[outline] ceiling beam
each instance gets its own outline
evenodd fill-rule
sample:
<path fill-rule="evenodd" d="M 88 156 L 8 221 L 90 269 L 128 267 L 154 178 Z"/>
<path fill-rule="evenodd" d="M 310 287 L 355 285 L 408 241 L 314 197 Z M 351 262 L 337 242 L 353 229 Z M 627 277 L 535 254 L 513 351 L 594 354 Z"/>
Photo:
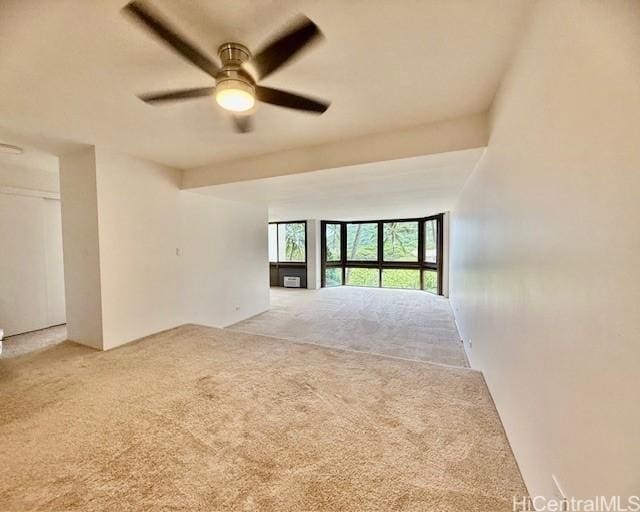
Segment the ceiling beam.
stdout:
<path fill-rule="evenodd" d="M 186 189 L 293 174 L 381 161 L 385 161 L 452 151 L 482 147 L 487 146 L 489 135 L 489 121 L 487 112 L 466 117 L 390 132 L 357 137 L 326 144 L 288 150 L 209 165 L 184 171 L 182 175 L 182 188 Z"/>

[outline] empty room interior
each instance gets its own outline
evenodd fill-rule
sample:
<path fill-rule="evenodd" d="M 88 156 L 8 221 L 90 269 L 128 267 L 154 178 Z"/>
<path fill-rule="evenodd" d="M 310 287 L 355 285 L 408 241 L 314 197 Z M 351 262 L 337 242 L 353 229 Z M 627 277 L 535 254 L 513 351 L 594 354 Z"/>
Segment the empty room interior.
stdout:
<path fill-rule="evenodd" d="M 2 0 L 0 8 L 0 511 L 196 510 L 205 511 L 640 511 L 640 3 L 636 0 L 216 0 Z"/>

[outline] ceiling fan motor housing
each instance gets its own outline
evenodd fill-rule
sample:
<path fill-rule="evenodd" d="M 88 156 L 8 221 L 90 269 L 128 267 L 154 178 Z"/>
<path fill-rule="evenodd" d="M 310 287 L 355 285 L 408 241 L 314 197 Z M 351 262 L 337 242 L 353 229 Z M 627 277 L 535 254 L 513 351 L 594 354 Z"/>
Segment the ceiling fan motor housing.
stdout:
<path fill-rule="evenodd" d="M 229 42 L 221 45 L 218 50 L 218 54 L 221 60 L 223 65 L 220 71 L 216 76 L 216 82 L 219 83 L 226 80 L 239 80 L 244 82 L 253 89 L 255 82 L 252 76 L 242 68 L 242 64 L 251 58 L 251 53 L 247 47 L 238 43 Z"/>
<path fill-rule="evenodd" d="M 221 45 L 218 50 L 218 54 L 224 66 L 231 65 L 239 66 L 244 62 L 250 59 L 251 53 L 247 47 L 238 43 L 229 42 Z"/>

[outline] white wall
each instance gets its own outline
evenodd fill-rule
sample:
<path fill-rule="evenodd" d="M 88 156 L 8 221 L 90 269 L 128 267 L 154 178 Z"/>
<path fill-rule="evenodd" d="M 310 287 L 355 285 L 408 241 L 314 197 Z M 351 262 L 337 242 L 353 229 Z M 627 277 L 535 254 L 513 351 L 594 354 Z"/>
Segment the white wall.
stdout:
<path fill-rule="evenodd" d="M 179 291 L 181 266 L 176 251 L 180 244 L 179 189 L 180 174 L 177 170 L 129 156 L 96 148 L 101 285 L 102 289 L 103 348 L 107 349 L 152 333 L 167 329 L 183 323 Z"/>
<path fill-rule="evenodd" d="M 60 190 L 58 173 L 47 170 L 31 167 L 27 167 L 0 161 L 0 188 L 14 188 L 53 193 L 58 194 Z"/>
<path fill-rule="evenodd" d="M 321 221 L 312 219 L 307 221 L 307 289 L 317 289 L 321 288 Z"/>
<path fill-rule="evenodd" d="M 180 174 L 178 170 L 100 148 L 92 148 L 63 158 L 61 164 L 65 260 L 68 275 L 67 296 L 72 304 L 68 324 L 71 339 L 102 349 L 109 349 L 150 334 L 186 323 L 196 323 L 222 327 L 268 309 L 268 271 L 266 230 L 267 208 L 221 200 L 179 190 Z"/>
<path fill-rule="evenodd" d="M 62 225 L 65 283 L 65 292 L 67 311 L 67 332 L 69 339 L 96 348 L 103 348 L 102 301 L 100 270 L 100 253 L 98 233 L 97 191 L 96 176 L 96 157 L 94 148 L 89 148 L 61 157 L 60 162 L 60 189 L 62 208 Z"/>
<path fill-rule="evenodd" d="M 47 305 L 46 326 L 65 324 L 66 320 L 63 253 L 61 213 L 61 204 L 60 199 L 42 198 L 42 203 L 44 222 L 44 244 L 46 299 Z"/>
<path fill-rule="evenodd" d="M 268 216 L 266 206 L 220 200 L 200 194 L 184 191 L 181 196 L 182 231 L 182 254 L 181 258 L 183 269 L 182 298 L 186 321 L 217 327 L 224 327 L 264 311 L 269 308 L 269 274 L 267 228 Z"/>
<path fill-rule="evenodd" d="M 63 281 L 59 190 L 57 173 L 34 168 L 22 167 L 0 161 L 0 243 L 2 247 L 0 261 L 0 328 L 4 329 L 4 335 L 10 335 L 40 329 L 65 322 L 65 307 Z"/>
<path fill-rule="evenodd" d="M 452 240 L 452 302 L 472 365 L 483 371 L 531 494 L 553 494 L 552 474 L 556 475 L 566 494 L 576 496 L 639 494 L 640 486 L 640 264 L 640 2 L 563 0 L 540 2 L 494 106 L 492 134 L 486 154 L 466 185 L 454 214 Z"/>

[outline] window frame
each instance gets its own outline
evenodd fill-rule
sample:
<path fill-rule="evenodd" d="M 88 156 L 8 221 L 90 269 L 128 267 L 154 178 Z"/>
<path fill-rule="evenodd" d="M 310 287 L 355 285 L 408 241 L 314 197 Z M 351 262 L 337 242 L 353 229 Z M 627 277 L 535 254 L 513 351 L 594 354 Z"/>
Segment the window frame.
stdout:
<path fill-rule="evenodd" d="M 420 241 L 421 237 L 420 232 L 421 229 L 425 229 L 425 225 L 426 225 L 424 220 L 394 220 L 390 221 L 382 221 L 382 229 L 381 233 L 383 237 L 382 244 L 382 254 L 381 256 L 383 263 L 387 264 L 404 263 L 420 263 L 420 254 L 421 246 Z M 384 260 L 384 226 L 387 224 L 392 224 L 394 223 L 413 223 L 417 224 L 418 236 L 417 244 L 416 249 L 417 253 L 416 260 Z M 424 249 L 424 242 L 422 246 Z"/>
<path fill-rule="evenodd" d="M 278 263 L 278 232 L 277 223 L 273 222 L 268 222 L 268 234 L 269 256 L 269 263 L 271 264 Z M 271 233 L 270 234 L 272 224 L 275 228 L 275 260 L 271 260 L 271 241 L 270 237 Z"/>
<path fill-rule="evenodd" d="M 344 264 L 345 258 L 346 239 L 345 238 L 346 229 L 343 222 L 337 221 L 321 221 L 321 287 L 327 287 L 326 280 L 326 268 L 341 268 L 342 274 L 341 285 L 333 285 L 329 287 L 341 286 L 345 286 L 345 277 L 346 277 Z M 340 225 L 340 260 L 327 261 L 326 240 L 326 225 Z"/>
<path fill-rule="evenodd" d="M 334 263 L 340 263 L 344 257 L 343 252 L 343 242 L 342 244 L 343 234 L 341 224 L 340 222 L 332 222 L 328 221 L 321 225 L 322 235 L 324 242 L 322 245 L 322 259 L 327 261 L 330 266 Z M 340 254 L 340 258 L 336 260 L 327 260 L 327 226 L 334 226 L 334 225 L 339 227 L 339 240 L 340 244 L 339 250 Z"/>
<path fill-rule="evenodd" d="M 341 254 L 343 260 L 350 265 L 352 263 L 356 263 L 369 264 L 376 263 L 380 260 L 381 256 L 379 248 L 380 242 L 380 225 L 379 221 L 353 221 L 349 222 L 344 222 L 341 231 L 341 243 L 343 234 L 346 242 L 343 245 L 345 253 Z M 347 257 L 347 253 L 348 241 L 347 239 L 348 231 L 347 227 L 350 225 L 357 225 L 359 224 L 368 224 L 377 225 L 376 230 L 377 240 L 377 244 L 378 248 L 376 258 L 375 260 L 352 260 Z"/>
<path fill-rule="evenodd" d="M 306 220 L 296 220 L 294 221 L 283 221 L 269 222 L 268 225 L 276 225 L 276 255 L 277 261 L 269 261 L 270 265 L 276 264 L 282 266 L 306 266 L 308 258 L 308 229 Z M 280 247 L 279 226 L 282 224 L 304 224 L 305 248 L 304 261 L 280 261 Z"/>
<path fill-rule="evenodd" d="M 355 286 L 346 284 L 346 268 L 375 268 L 379 270 L 379 287 L 382 287 L 382 269 L 420 269 L 420 290 L 424 291 L 424 275 L 423 270 L 437 271 L 437 295 L 443 295 L 443 271 L 444 213 L 424 217 L 412 218 L 369 220 L 343 221 L 321 220 L 321 286 L 326 287 L 325 272 L 327 268 L 342 267 L 342 286 Z M 418 256 L 417 261 L 384 261 L 384 224 L 393 222 L 418 222 Z M 377 260 L 348 260 L 347 255 L 347 224 L 377 224 Z M 333 224 L 340 225 L 341 259 L 337 261 L 326 261 L 326 224 Z M 436 220 L 436 262 L 425 262 L 425 250 L 426 222 Z"/>
<path fill-rule="evenodd" d="M 305 260 L 302 262 L 284 262 L 277 261 L 275 262 L 269 261 L 270 286 L 281 286 L 279 276 L 281 269 L 304 269 L 305 281 L 308 275 L 307 260 L 308 262 L 308 226 L 306 220 L 296 220 L 294 221 L 285 221 L 269 222 L 268 225 L 290 224 L 299 223 L 304 223 L 305 229 Z M 277 226 L 276 231 L 276 257 L 279 261 L 279 229 Z"/>

